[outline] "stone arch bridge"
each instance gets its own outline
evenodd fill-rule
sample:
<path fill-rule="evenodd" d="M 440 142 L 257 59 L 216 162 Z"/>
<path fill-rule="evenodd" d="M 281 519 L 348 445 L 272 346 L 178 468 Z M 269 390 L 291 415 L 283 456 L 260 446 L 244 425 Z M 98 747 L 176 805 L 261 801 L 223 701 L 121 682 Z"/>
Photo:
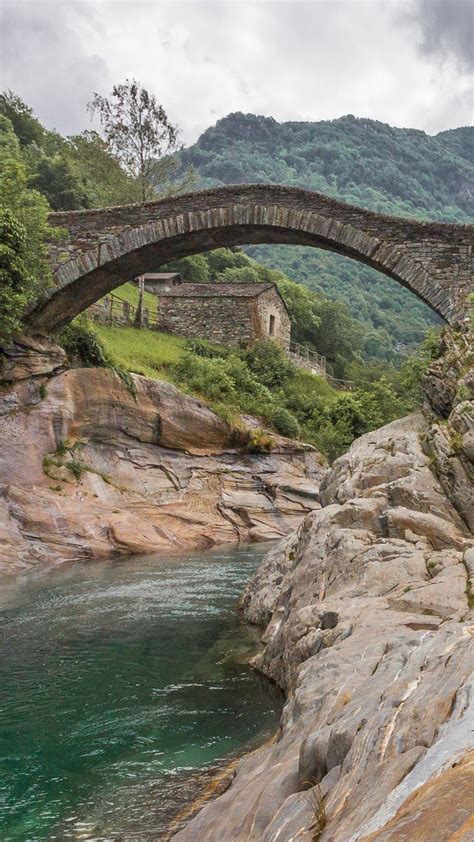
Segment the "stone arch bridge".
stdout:
<path fill-rule="evenodd" d="M 50 214 L 50 224 L 64 228 L 63 237 L 51 243 L 49 254 L 55 283 L 43 298 L 32 306 L 27 317 L 28 328 L 34 334 L 48 334 L 59 328 L 118 285 L 171 260 L 218 247 L 260 243 L 297 244 L 330 250 L 358 260 L 378 270 L 412 291 L 449 323 L 465 318 L 468 294 L 473 291 L 474 226 L 417 221 L 378 214 L 306 190 L 270 185 L 242 185 L 222 187 L 138 205 Z"/>

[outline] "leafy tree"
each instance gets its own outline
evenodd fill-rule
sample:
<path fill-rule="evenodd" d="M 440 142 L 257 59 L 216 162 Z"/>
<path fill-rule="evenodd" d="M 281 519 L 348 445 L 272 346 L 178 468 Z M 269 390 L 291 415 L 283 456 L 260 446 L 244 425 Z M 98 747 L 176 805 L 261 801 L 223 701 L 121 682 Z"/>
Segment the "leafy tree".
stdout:
<path fill-rule="evenodd" d="M 26 230 L 8 209 L 0 208 L 0 346 L 6 346 L 21 328 L 21 316 L 29 300 L 29 293 L 34 287 L 34 281 L 25 264 L 24 256 L 26 237 Z"/>
<path fill-rule="evenodd" d="M 30 179 L 30 184 L 45 196 L 53 210 L 57 211 L 82 209 L 89 206 L 89 201 L 74 172 L 70 162 L 63 154 L 57 153 L 50 158 L 40 150 L 36 149 L 27 152 L 27 159 L 34 174 Z"/>
<path fill-rule="evenodd" d="M 178 128 L 171 123 L 162 105 L 158 103 L 155 96 L 151 94 L 134 79 L 126 79 L 125 83 L 114 86 L 109 99 L 95 92 L 88 106 L 91 116 L 98 115 L 107 142 L 113 154 L 129 174 L 138 181 L 142 201 L 153 198 L 156 194 L 158 186 L 164 175 L 163 159 L 177 151 L 180 147 L 178 140 Z"/>
<path fill-rule="evenodd" d="M 219 283 L 258 283 L 260 279 L 258 271 L 251 264 L 246 266 L 238 267 L 228 267 L 216 276 L 216 281 Z"/>
<path fill-rule="evenodd" d="M 28 106 L 13 91 L 9 90 L 3 92 L 0 96 L 0 113 L 11 122 L 13 129 L 22 147 L 33 143 L 41 146 L 44 136 L 44 130 L 40 123 L 33 115 L 32 109 Z"/>
<path fill-rule="evenodd" d="M 283 350 L 274 342 L 270 340 L 259 340 L 243 353 L 243 359 L 251 370 L 265 386 L 272 390 L 282 388 L 291 377 L 295 370 L 293 365 L 288 359 Z"/>
<path fill-rule="evenodd" d="M 229 268 L 238 268 L 249 265 L 250 259 L 245 253 L 238 249 L 219 248 L 206 254 L 206 259 L 209 267 L 209 271 L 211 280 L 215 279 L 217 275 Z"/>
<path fill-rule="evenodd" d="M 29 187 L 29 174 L 21 152 L 19 141 L 14 132 L 11 122 L 0 115 L 0 208 L 10 211 L 16 221 L 26 233 L 16 241 L 21 243 L 21 258 L 27 275 L 32 281 L 24 284 L 24 292 L 31 297 L 35 295 L 51 281 L 51 275 L 46 260 L 46 252 L 47 246 L 55 232 L 48 224 L 48 214 L 50 209 L 44 196 Z"/>
<path fill-rule="evenodd" d="M 183 258 L 161 266 L 159 271 L 166 272 L 179 272 L 185 280 L 195 283 L 207 283 L 209 280 L 209 269 L 207 260 L 205 255 L 199 254 Z"/>
<path fill-rule="evenodd" d="M 108 144 L 94 131 L 86 131 L 68 138 L 64 153 L 85 195 L 89 207 L 100 207 L 118 205 L 140 201 L 140 189 L 136 180 L 122 168 L 118 160 L 111 155 Z"/>

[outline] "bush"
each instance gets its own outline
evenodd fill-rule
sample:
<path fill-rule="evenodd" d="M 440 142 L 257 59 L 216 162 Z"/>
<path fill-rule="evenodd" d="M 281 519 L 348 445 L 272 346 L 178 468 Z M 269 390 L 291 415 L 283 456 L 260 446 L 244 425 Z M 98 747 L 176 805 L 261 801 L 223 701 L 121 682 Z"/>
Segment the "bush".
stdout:
<path fill-rule="evenodd" d="M 256 375 L 252 373 L 247 364 L 240 358 L 236 356 L 231 356 L 226 362 L 226 372 L 233 381 L 236 389 L 240 396 L 248 395 L 265 402 L 271 401 L 272 397 L 271 393 L 267 387 L 263 385 Z"/>
<path fill-rule="evenodd" d="M 178 382 L 186 386 L 192 391 L 214 401 L 231 401 L 237 397 L 233 381 L 226 371 L 225 361 L 221 359 L 202 359 L 193 355 L 186 353 L 178 364 L 174 368 L 174 374 Z"/>
<path fill-rule="evenodd" d="M 132 396 L 136 401 L 136 386 L 130 372 L 125 370 L 115 363 L 107 354 L 99 338 L 92 327 L 88 323 L 86 316 L 82 315 L 62 330 L 57 336 L 57 340 L 66 353 L 71 367 L 103 367 L 109 369 L 118 375 Z"/>
<path fill-rule="evenodd" d="M 281 347 L 271 340 L 260 340 L 255 343 L 247 350 L 243 352 L 242 357 L 250 369 L 262 384 L 273 390 L 283 387 L 286 383 L 295 373 L 295 368 L 289 360 Z"/>
<path fill-rule="evenodd" d="M 277 407 L 271 415 L 271 422 L 277 431 L 278 432 L 285 437 L 294 439 L 299 437 L 300 432 L 300 428 L 297 420 L 291 412 L 282 407 Z"/>
<path fill-rule="evenodd" d="M 106 356 L 102 345 L 93 329 L 89 327 L 85 319 L 80 318 L 63 329 L 58 336 L 58 341 L 65 351 L 69 360 L 72 365 L 83 367 L 108 367 L 110 363 Z"/>
<path fill-rule="evenodd" d="M 185 343 L 185 348 L 188 352 L 200 357 L 209 359 L 224 358 L 228 355 L 228 349 L 224 348 L 220 349 L 203 339 L 187 339 Z"/>

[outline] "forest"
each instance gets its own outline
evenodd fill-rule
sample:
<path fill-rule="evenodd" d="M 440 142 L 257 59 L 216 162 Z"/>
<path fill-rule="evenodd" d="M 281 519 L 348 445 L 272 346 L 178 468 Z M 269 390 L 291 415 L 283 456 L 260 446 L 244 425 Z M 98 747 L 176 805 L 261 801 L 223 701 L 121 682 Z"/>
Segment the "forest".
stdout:
<path fill-rule="evenodd" d="M 317 191 L 381 213 L 449 222 L 473 222 L 474 176 L 474 128 L 459 128 L 430 136 L 419 130 L 395 128 L 378 121 L 348 115 L 332 121 L 279 123 L 271 118 L 234 112 L 204 132 L 195 144 L 178 154 L 184 168 L 193 166 L 201 187 L 234 183 L 278 183 Z M 294 280 L 335 300 L 344 301 L 352 315 L 364 326 L 365 355 L 393 361 L 398 353 L 412 350 L 423 338 L 427 329 L 441 323 L 426 305 L 393 281 L 357 262 L 329 252 L 294 246 L 250 246 L 246 251 L 257 260 L 273 268 L 278 268 Z"/>

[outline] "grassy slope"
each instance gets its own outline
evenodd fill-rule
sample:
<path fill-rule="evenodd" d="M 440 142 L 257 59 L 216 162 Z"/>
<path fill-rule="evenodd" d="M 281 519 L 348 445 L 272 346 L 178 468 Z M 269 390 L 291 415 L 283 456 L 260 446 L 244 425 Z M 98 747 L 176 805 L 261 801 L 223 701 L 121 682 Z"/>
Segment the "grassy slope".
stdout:
<path fill-rule="evenodd" d="M 111 292 L 135 307 L 138 305 L 138 298 L 139 296 L 138 289 L 132 282 L 128 282 L 116 288 Z M 151 293 L 145 291 L 144 296 L 144 306 L 150 310 L 150 317 L 155 317 L 157 308 L 157 297 Z"/>
<path fill-rule="evenodd" d="M 170 379 L 166 372 L 166 367 L 173 363 L 177 363 L 183 354 L 185 343 L 184 339 L 155 331 L 145 330 L 139 330 L 132 327 L 118 327 L 95 324 L 94 328 L 102 341 L 106 349 L 111 355 L 117 365 L 132 372 L 157 379 Z"/>

